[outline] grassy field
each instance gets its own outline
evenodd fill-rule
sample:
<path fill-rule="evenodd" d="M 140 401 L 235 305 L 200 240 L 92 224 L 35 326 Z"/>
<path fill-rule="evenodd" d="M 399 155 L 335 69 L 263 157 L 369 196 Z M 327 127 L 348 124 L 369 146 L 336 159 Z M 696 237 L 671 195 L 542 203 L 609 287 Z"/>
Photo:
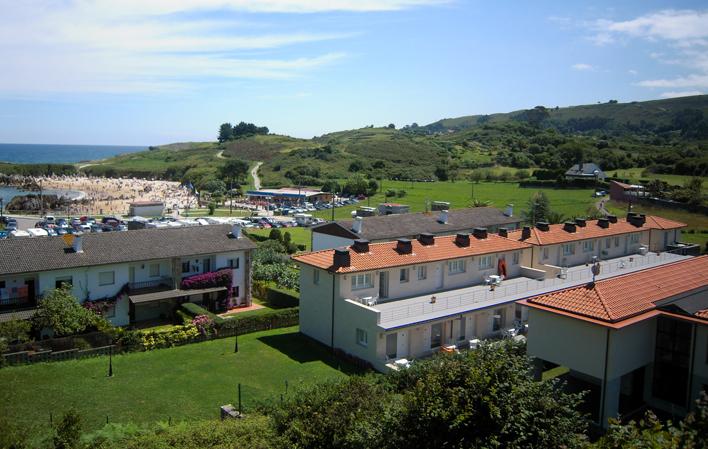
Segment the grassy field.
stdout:
<path fill-rule="evenodd" d="M 327 349 L 302 336 L 295 327 L 251 334 L 239 337 L 239 352 L 234 354 L 234 337 L 167 349 L 115 356 L 113 360 L 115 377 L 106 377 L 108 357 L 4 368 L 0 370 L 0 413 L 20 425 L 44 433 L 49 427 L 49 413 L 57 417 L 72 407 L 77 409 L 86 421 L 86 430 L 97 429 L 108 421 L 139 423 L 172 420 L 218 418 L 218 406 L 237 401 L 237 384 L 241 382 L 244 408 L 246 412 L 260 401 L 279 400 L 280 394 L 285 392 L 285 381 L 292 388 L 302 384 L 343 377 L 354 372 L 350 366 L 342 365 L 332 357 Z"/>
<path fill-rule="evenodd" d="M 644 168 L 635 167 L 630 169 L 622 169 L 608 172 L 609 175 L 627 179 L 634 183 L 638 183 L 642 180 L 646 180 L 659 179 L 671 185 L 682 186 L 693 177 L 689 176 L 668 174 L 661 174 L 647 173 L 646 175 L 642 175 Z M 704 178 L 704 183 L 703 188 L 704 192 L 708 192 L 708 179 Z"/>
<path fill-rule="evenodd" d="M 295 227 L 291 228 L 280 228 L 281 233 L 289 232 L 291 236 L 293 242 L 297 244 L 302 244 L 306 246 L 307 250 L 311 249 L 310 248 L 311 240 L 311 232 L 310 228 L 299 227 Z M 252 234 L 264 236 L 268 236 L 272 229 L 249 229 L 245 232 Z"/>

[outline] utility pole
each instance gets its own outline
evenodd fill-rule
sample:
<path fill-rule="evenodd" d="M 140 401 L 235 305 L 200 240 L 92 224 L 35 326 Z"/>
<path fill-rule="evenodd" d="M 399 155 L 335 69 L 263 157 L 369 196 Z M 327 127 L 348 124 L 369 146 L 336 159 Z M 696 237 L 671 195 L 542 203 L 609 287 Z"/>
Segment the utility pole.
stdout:
<path fill-rule="evenodd" d="M 43 217 L 44 215 L 44 209 L 43 196 L 42 181 L 41 178 L 39 182 L 40 194 L 40 216 Z"/>
<path fill-rule="evenodd" d="M 230 183 L 230 187 L 229 194 L 230 202 L 229 215 L 232 215 L 233 207 L 233 178 L 232 178 Z"/>

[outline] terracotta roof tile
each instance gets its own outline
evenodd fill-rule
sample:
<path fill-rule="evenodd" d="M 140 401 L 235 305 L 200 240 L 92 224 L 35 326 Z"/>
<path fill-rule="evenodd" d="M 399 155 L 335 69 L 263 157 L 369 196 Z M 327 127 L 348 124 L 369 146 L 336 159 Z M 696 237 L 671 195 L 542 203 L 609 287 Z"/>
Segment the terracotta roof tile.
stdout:
<path fill-rule="evenodd" d="M 675 229 L 687 226 L 682 223 L 654 216 L 647 216 L 645 224 L 641 227 L 637 227 L 630 223 L 625 219 L 618 219 L 617 223 L 610 223 L 608 228 L 603 228 L 598 225 L 598 220 L 587 220 L 585 227 L 576 226 L 576 231 L 572 232 L 564 231 L 564 224 L 555 224 L 549 225 L 549 231 L 542 231 L 535 227 L 531 227 L 531 237 L 523 241 L 536 245 L 541 245 L 556 244 L 587 239 L 599 238 L 643 231 L 649 229 Z M 520 240 L 521 238 L 522 230 L 516 230 L 508 233 L 509 239 Z"/>
<path fill-rule="evenodd" d="M 400 254 L 396 249 L 397 241 L 369 244 L 369 253 L 359 253 L 350 248 L 351 266 L 338 268 L 335 272 L 344 273 L 366 271 L 384 268 L 453 259 L 485 254 L 519 250 L 530 248 L 529 244 L 504 238 L 490 233 L 486 239 L 478 239 L 470 234 L 470 246 L 466 247 L 458 246 L 455 242 L 455 236 L 436 236 L 434 245 L 422 245 L 418 240 L 412 240 L 412 254 Z M 309 265 L 332 271 L 334 249 L 329 249 L 292 256 L 293 260 Z"/>
<path fill-rule="evenodd" d="M 694 315 L 700 318 L 708 319 L 708 309 L 703 309 L 705 310 L 700 310 L 695 313 Z"/>
<path fill-rule="evenodd" d="M 571 313 L 609 322 L 617 322 L 654 309 L 656 302 L 696 289 L 708 286 L 708 256 L 702 256 L 603 280 L 591 284 L 570 288 L 530 298 L 526 302 L 532 306 L 536 304 Z"/>

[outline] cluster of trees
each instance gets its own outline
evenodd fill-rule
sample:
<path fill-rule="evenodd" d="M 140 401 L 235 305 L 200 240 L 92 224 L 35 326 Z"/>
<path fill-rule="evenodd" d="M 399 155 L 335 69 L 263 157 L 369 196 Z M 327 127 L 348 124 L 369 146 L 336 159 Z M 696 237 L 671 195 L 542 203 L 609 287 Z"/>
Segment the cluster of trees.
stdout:
<path fill-rule="evenodd" d="M 259 127 L 252 123 L 247 123 L 243 121 L 234 126 L 230 123 L 224 123 L 220 125 L 218 136 L 217 140 L 221 143 L 243 137 L 254 135 L 265 135 L 269 133 L 269 129 L 265 126 Z"/>
<path fill-rule="evenodd" d="M 527 202 L 526 209 L 522 212 L 522 216 L 526 222 L 532 225 L 538 222 L 546 222 L 552 224 L 556 224 L 561 223 L 572 217 L 565 217 L 562 213 L 552 210 L 549 198 L 543 191 L 535 193 Z M 596 219 L 602 216 L 600 212 L 596 208 L 591 206 L 586 212 L 585 218 L 590 219 Z"/>
<path fill-rule="evenodd" d="M 289 232 L 282 233 L 277 229 L 273 229 L 267 240 L 258 243 L 258 247 L 254 252 L 252 271 L 252 276 L 254 281 L 268 282 L 275 282 L 278 287 L 299 291 L 299 272 L 288 256 L 298 250 L 297 245 L 293 243 Z"/>

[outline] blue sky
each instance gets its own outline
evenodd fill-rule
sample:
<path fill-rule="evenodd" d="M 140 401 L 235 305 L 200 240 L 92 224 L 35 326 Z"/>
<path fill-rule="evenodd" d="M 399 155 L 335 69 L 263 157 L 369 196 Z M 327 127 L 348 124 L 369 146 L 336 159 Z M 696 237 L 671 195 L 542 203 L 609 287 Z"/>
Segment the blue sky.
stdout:
<path fill-rule="evenodd" d="M 0 142 L 151 145 L 182 141 L 214 139 L 220 122 L 248 121 L 267 126 L 274 132 L 304 137 L 370 125 L 428 123 L 441 118 L 480 113 L 504 112 L 538 105 L 561 106 L 612 100 L 629 101 L 708 93 L 708 10 L 704 2 L 652 1 L 617 2 L 412 0 L 11 0 L 0 1 Z"/>

